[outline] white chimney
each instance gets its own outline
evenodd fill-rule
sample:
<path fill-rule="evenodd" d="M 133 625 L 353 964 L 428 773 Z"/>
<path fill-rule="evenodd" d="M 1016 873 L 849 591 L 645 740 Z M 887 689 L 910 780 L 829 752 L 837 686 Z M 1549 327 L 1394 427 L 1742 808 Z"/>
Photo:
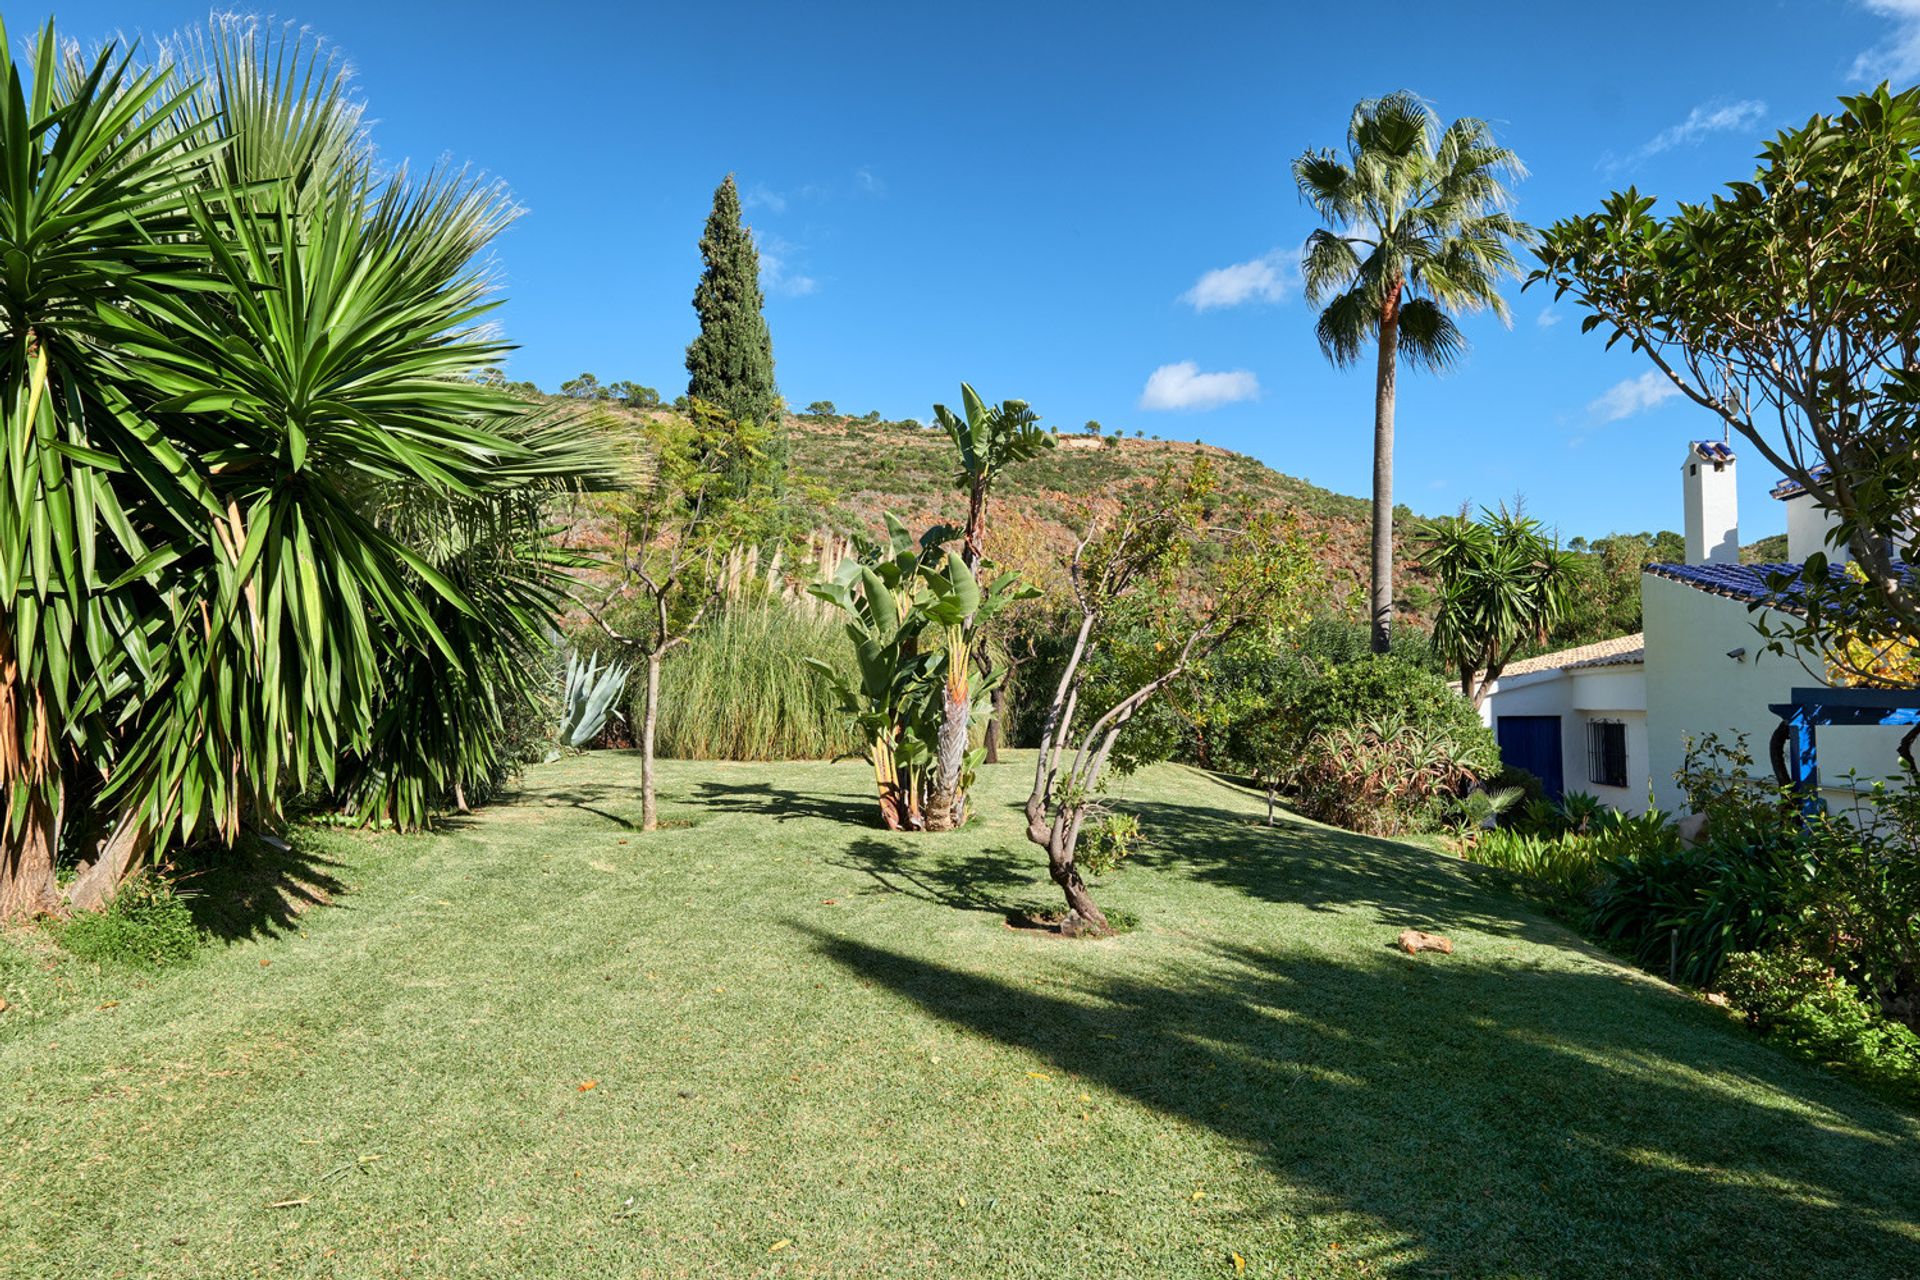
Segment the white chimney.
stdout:
<path fill-rule="evenodd" d="M 1739 564 L 1735 456 L 1727 444 L 1715 441 L 1692 441 L 1682 467 L 1686 564 Z"/>
<path fill-rule="evenodd" d="M 1783 479 L 1772 489 L 1772 495 L 1786 504 L 1787 517 L 1788 559 L 1795 564 L 1803 563 L 1815 551 L 1821 552 L 1837 563 L 1851 559 L 1850 552 L 1846 547 L 1835 548 L 1827 540 L 1827 535 L 1837 522 L 1833 514 L 1817 505 L 1812 495 L 1797 481 Z"/>

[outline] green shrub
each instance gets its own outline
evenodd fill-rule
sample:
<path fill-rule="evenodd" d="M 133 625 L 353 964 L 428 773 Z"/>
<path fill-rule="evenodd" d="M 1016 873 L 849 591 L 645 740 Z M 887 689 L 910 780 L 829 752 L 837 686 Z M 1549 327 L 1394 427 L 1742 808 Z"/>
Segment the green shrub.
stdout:
<path fill-rule="evenodd" d="M 1471 787 L 1485 764 L 1477 737 L 1463 734 L 1443 717 L 1420 723 L 1397 709 L 1351 724 L 1334 724 L 1308 739 L 1291 761 L 1290 782 L 1300 811 L 1310 817 L 1366 834 L 1393 835 L 1440 826 L 1453 803 Z M 1473 727 L 1484 734 L 1476 719 Z"/>
<path fill-rule="evenodd" d="M 808 607 L 770 600 L 733 606 L 711 620 L 663 664 L 657 751 L 661 757 L 706 760 L 828 759 L 855 752 L 861 747 L 825 680 L 805 663 L 815 657 L 852 677 L 852 654 L 841 626 L 831 619 L 818 616 Z M 642 723 L 644 677 L 635 677 L 628 689 L 630 723 Z"/>
<path fill-rule="evenodd" d="M 1690 849 L 1680 848 L 1676 838 L 1670 847 L 1656 850 L 1638 849 L 1606 858 L 1606 880 L 1597 895 L 1590 926 L 1599 936 L 1626 949 L 1643 966 L 1694 986 L 1710 985 L 1727 955 L 1779 942 L 1802 871 L 1789 839 L 1768 844 L 1728 848 L 1709 842 Z"/>
<path fill-rule="evenodd" d="M 204 940 L 188 908 L 163 879 L 145 873 L 126 883 L 102 911 L 82 913 L 48 926 L 60 947 L 86 960 L 151 969 L 182 963 L 194 956 Z"/>
<path fill-rule="evenodd" d="M 1824 962 L 1800 952 L 1789 950 L 1775 953 L 1742 952 L 1728 957 L 1719 980 L 1720 990 L 1756 1029 L 1795 1053 L 1913 1097 L 1920 1097 L 1920 1037 L 1907 1027 L 1880 1016 L 1872 1004 Z"/>
<path fill-rule="evenodd" d="M 1605 873 L 1594 840 L 1556 838 L 1509 829 L 1490 830 L 1463 848 L 1463 856 L 1475 863 L 1501 868 L 1522 877 L 1528 888 L 1552 902 L 1567 906 L 1582 905 L 1600 884 Z"/>
<path fill-rule="evenodd" d="M 1303 683 L 1288 717 L 1294 742 L 1302 746 L 1332 729 L 1357 727 L 1372 722 L 1397 721 L 1412 729 L 1446 739 L 1461 767 L 1478 779 L 1490 776 L 1501 768 L 1499 752 L 1491 731 L 1481 723 L 1478 712 L 1438 675 L 1390 654 L 1370 656 L 1340 665 Z"/>
<path fill-rule="evenodd" d="M 1100 824 L 1084 834 L 1078 847 L 1076 857 L 1080 866 L 1095 877 L 1103 877 L 1118 871 L 1128 857 L 1143 844 L 1139 819 L 1132 814 L 1108 813 Z"/>

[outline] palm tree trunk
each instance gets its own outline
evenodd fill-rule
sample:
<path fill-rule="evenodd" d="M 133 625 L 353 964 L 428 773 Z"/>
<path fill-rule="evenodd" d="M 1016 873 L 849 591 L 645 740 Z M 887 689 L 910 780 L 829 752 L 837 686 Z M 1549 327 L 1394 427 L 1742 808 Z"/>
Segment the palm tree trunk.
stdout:
<path fill-rule="evenodd" d="M 1374 435 L 1370 613 L 1372 650 L 1376 653 L 1389 652 L 1393 610 L 1393 457 L 1398 321 L 1398 290 L 1384 306 L 1379 334 Z"/>
<path fill-rule="evenodd" d="M 658 829 L 655 784 L 655 747 L 658 712 L 662 653 L 656 650 L 648 655 L 647 681 L 642 730 L 642 830 L 650 832 Z"/>
<path fill-rule="evenodd" d="M 54 873 L 61 818 L 60 807 L 48 801 L 40 787 L 27 787 L 25 815 L 7 814 L 8 821 L 0 826 L 0 922 L 24 921 L 55 909 L 59 903 Z M 16 816 L 22 822 L 17 836 L 9 831 Z"/>

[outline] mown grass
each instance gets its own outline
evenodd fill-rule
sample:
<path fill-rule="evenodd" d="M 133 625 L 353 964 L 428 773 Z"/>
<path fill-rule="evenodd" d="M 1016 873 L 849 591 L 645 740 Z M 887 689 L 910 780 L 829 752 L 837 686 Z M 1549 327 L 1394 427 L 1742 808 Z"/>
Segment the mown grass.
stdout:
<path fill-rule="evenodd" d="M 227 942 L 158 975 L 108 970 L 53 953 L 31 934 L 0 946 L 0 1080 L 0 1271 L 35 1276 L 1226 1276 L 1356 1276 L 1908 1276 L 1920 1270 L 1920 1122 L 1751 1039 L 1724 1015 L 1612 962 L 1498 887 L 1488 872 L 1423 850 L 1295 823 L 1261 828 L 1259 799 L 1195 770 L 1157 768 L 1127 785 L 1153 845 L 1100 891 L 1142 924 L 1123 938 L 1078 944 L 1007 927 L 1008 911 L 1054 903 L 1016 821 L 1022 766 L 986 769 L 982 822 L 952 837 L 892 836 L 870 829 L 862 766 L 665 764 L 665 832 L 636 834 L 635 758 L 607 752 L 530 770 L 525 799 L 420 840 L 310 833 L 298 844 L 302 878 L 327 877 L 332 905 L 226 923 Z M 1408 925 L 1451 935 L 1453 956 L 1401 956 L 1390 943 Z"/>

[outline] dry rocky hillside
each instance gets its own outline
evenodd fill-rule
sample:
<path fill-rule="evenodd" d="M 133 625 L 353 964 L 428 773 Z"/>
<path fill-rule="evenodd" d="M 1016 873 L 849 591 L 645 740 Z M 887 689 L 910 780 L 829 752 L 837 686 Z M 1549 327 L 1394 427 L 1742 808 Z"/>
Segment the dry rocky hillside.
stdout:
<path fill-rule="evenodd" d="M 1338 597 L 1362 587 L 1366 576 L 1369 503 L 1280 473 L 1250 457 L 1200 443 L 1063 432 L 1055 450 L 1009 470 L 994 491 L 993 524 L 1066 551 L 1089 514 L 1108 515 L 1168 465 L 1185 468 L 1199 454 L 1212 460 L 1224 491 L 1294 515 L 1304 532 L 1322 543 L 1331 594 Z M 839 535 L 880 531 L 884 513 L 891 512 L 916 529 L 941 520 L 959 522 L 965 510 L 953 480 L 952 448 L 943 431 L 910 423 L 805 415 L 786 418 L 794 489 L 817 509 L 820 529 Z M 567 514 L 570 544 L 593 550 L 610 550 L 612 530 L 605 503 L 588 498 L 574 502 Z M 1399 523 L 1402 568 L 1399 585 L 1404 617 L 1424 623 L 1434 598 L 1429 579 L 1405 553 L 1406 535 L 1412 518 L 1402 511 Z M 594 406 L 607 430 L 617 434 L 640 415 L 605 404 Z"/>

